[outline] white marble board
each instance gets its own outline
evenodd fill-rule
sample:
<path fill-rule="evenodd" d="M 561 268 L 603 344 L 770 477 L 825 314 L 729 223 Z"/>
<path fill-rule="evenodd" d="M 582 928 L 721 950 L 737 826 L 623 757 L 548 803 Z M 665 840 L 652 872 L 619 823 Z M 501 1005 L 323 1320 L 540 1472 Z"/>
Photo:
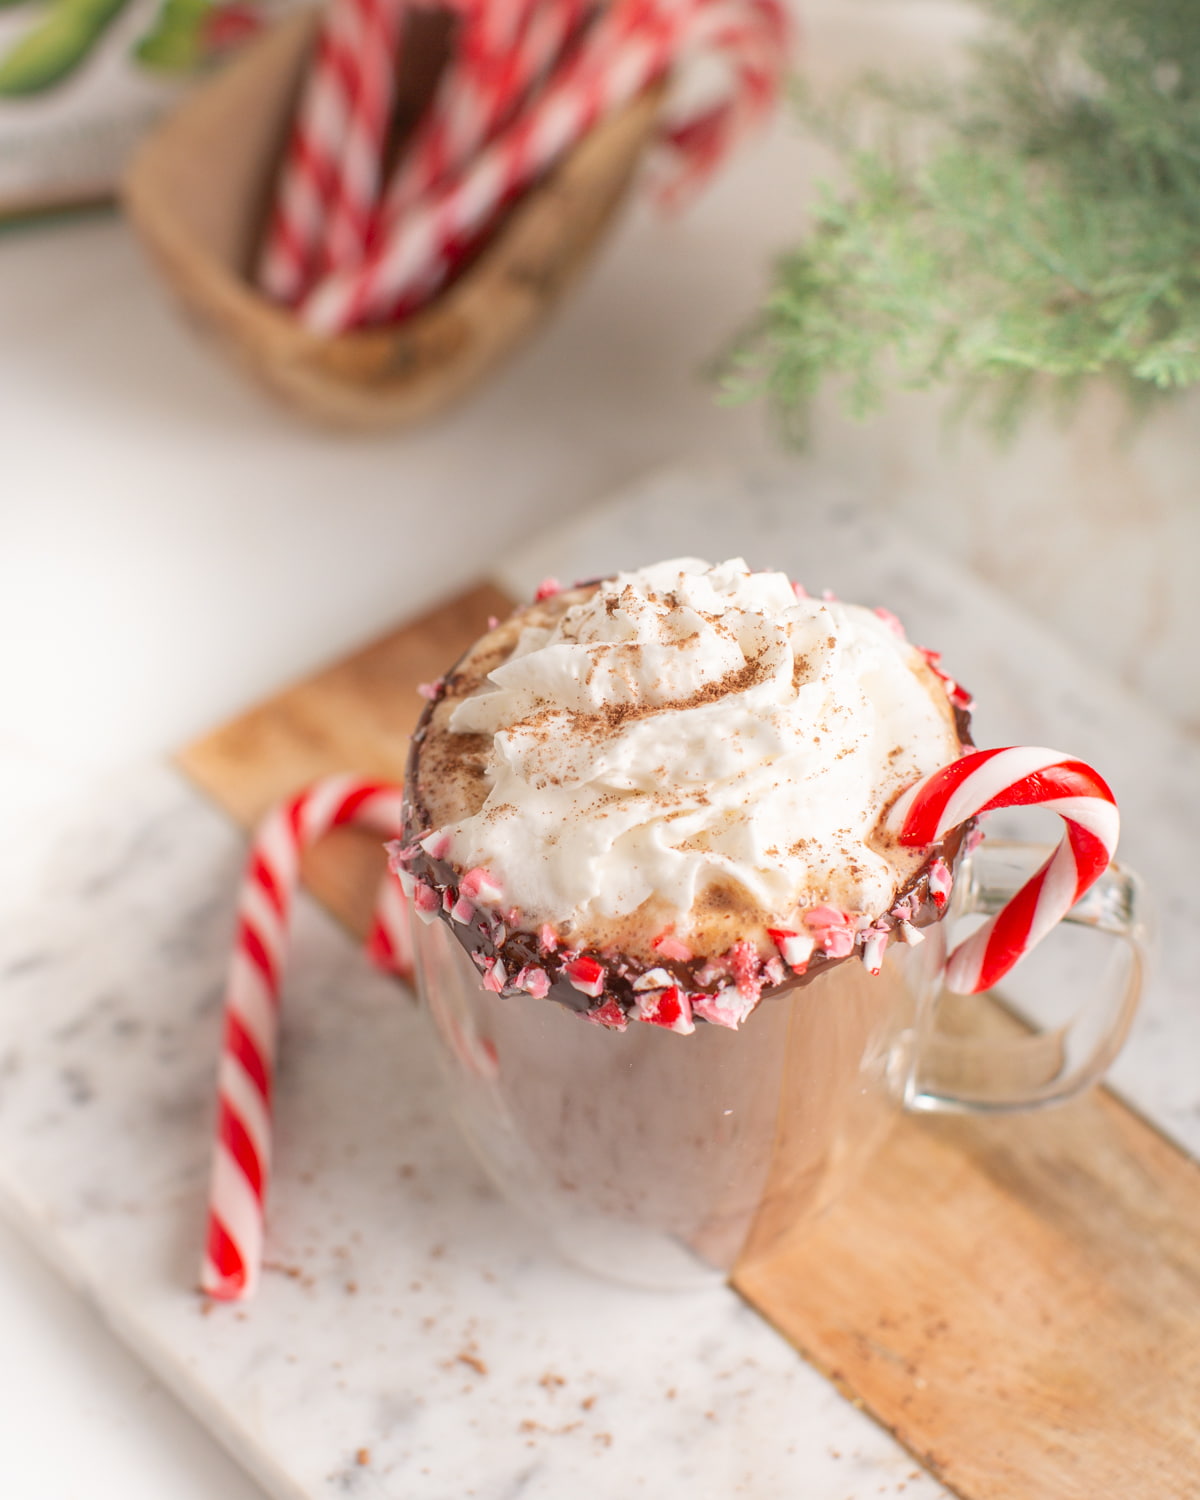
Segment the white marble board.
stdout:
<path fill-rule="evenodd" d="M 246 1308 L 208 1307 L 192 1291 L 201 1236 L 220 993 L 243 837 L 169 767 L 147 764 L 60 797 L 23 826 L 14 819 L 0 853 L 0 982 L 0 1202 L 119 1332 L 276 1496 L 441 1500 L 669 1495 L 860 1500 L 886 1493 L 931 1500 L 943 1490 L 728 1290 L 674 1297 L 620 1290 L 563 1267 L 491 1189 L 453 1131 L 440 1102 L 423 1021 L 398 987 L 376 975 L 320 910 L 301 902 L 286 996 L 268 1272 L 258 1299 Z M 496 580 L 521 595 L 548 572 L 570 579 L 684 550 L 781 566 L 810 585 L 896 609 L 916 640 L 943 647 L 949 667 L 980 695 L 979 742 L 1051 743 L 1093 759 L 1111 776 L 1126 813 L 1125 855 L 1148 875 L 1168 940 L 1139 1024 L 1115 1075 L 1120 1091 L 1185 1149 L 1200 1155 L 1200 1016 L 1191 1002 L 1199 948 L 1186 894 L 1200 837 L 1198 746 L 979 583 L 912 536 L 897 537 L 837 493 L 801 493 L 786 473 L 663 473 L 524 551 Z"/>

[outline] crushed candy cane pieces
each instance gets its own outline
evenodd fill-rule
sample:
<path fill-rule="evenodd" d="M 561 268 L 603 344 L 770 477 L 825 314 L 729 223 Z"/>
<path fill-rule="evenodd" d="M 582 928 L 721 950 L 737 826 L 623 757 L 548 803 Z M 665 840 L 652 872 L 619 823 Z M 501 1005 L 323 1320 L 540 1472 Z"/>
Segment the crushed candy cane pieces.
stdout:
<path fill-rule="evenodd" d="M 476 902 L 498 903 L 502 896 L 502 891 L 489 872 L 481 867 L 475 867 L 467 872 L 462 878 L 460 885 L 460 893 Z"/>
<path fill-rule="evenodd" d="M 666 990 L 649 992 L 641 996 L 638 1003 L 638 1015 L 642 1021 L 682 1034 L 689 1034 L 694 1031 L 691 1002 L 678 986 L 673 985 Z"/>
<path fill-rule="evenodd" d="M 563 966 L 563 972 L 573 987 L 592 998 L 598 998 L 604 991 L 606 972 L 604 966 L 594 959 L 586 955 L 580 955 L 567 961 Z"/>
<path fill-rule="evenodd" d="M 786 929 L 770 928 L 768 934 L 776 945 L 783 960 L 796 974 L 804 973 L 816 946 L 816 938 Z"/>
<path fill-rule="evenodd" d="M 653 940 L 652 947 L 667 960 L 685 963 L 690 962 L 694 956 L 692 950 L 684 943 L 668 932 L 662 934 Z"/>

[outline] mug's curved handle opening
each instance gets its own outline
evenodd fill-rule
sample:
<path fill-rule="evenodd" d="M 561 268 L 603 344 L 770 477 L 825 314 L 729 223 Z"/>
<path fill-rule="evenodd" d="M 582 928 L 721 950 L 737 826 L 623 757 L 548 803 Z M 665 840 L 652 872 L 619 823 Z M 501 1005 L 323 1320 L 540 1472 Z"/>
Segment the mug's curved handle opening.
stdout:
<path fill-rule="evenodd" d="M 967 998 L 953 997 L 956 1008 L 974 1010 L 982 1003 L 996 1022 L 987 1035 L 955 1033 L 946 1023 L 947 994 L 924 1006 L 903 1088 L 904 1106 L 918 1112 L 1011 1112 L 1066 1102 L 1102 1076 L 1116 1057 L 1126 1037 L 1141 995 L 1147 958 L 1148 926 L 1144 889 L 1136 874 L 1113 864 L 1067 914 L 1063 924 L 1092 929 L 1095 942 L 1120 945 L 1118 975 L 1087 998 L 1072 1019 L 1055 1028 L 1035 1032 L 997 991 Z M 958 867 L 952 922 L 971 914 L 991 915 L 1003 908 L 1047 854 L 1044 845 L 989 840 L 971 853 Z M 1052 950 L 1059 936 L 1051 933 L 1044 945 Z"/>

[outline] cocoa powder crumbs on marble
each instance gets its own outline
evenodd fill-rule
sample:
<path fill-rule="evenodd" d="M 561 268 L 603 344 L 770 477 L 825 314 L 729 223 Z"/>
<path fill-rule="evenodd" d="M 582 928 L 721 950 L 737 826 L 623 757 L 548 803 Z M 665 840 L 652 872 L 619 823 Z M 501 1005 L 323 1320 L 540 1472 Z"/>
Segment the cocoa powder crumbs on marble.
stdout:
<path fill-rule="evenodd" d="M 263 1271 L 281 1273 L 290 1279 L 306 1281 L 306 1284 L 311 1284 L 311 1279 L 306 1277 L 302 1268 L 280 1262 L 263 1260 Z"/>
<path fill-rule="evenodd" d="M 352 1295 L 357 1294 L 359 1289 L 357 1281 L 349 1280 L 345 1284 L 345 1289 L 346 1293 Z"/>
<path fill-rule="evenodd" d="M 666 1399 L 673 1400 L 677 1398 L 677 1392 L 676 1388 L 672 1387 L 665 1392 Z"/>
<path fill-rule="evenodd" d="M 594 1433 L 594 1440 L 605 1447 L 611 1447 L 613 1440 L 611 1433 L 605 1432 Z"/>
<path fill-rule="evenodd" d="M 594 1406 L 597 1399 L 595 1395 L 591 1395 L 580 1401 L 581 1410 L 590 1411 Z"/>
<path fill-rule="evenodd" d="M 206 1317 L 210 1316 L 214 1309 L 215 1303 L 209 1299 L 205 1299 L 201 1304 L 199 1310 L 201 1316 Z"/>
<path fill-rule="evenodd" d="M 457 1362 L 461 1363 L 471 1368 L 480 1376 L 487 1376 L 489 1372 L 486 1362 L 476 1354 L 468 1350 L 463 1350 L 456 1357 Z"/>
<path fill-rule="evenodd" d="M 369 1465 L 371 1461 L 370 1449 L 361 1446 L 357 1451 L 355 1457 L 356 1464 L 361 1467 L 365 1467 Z"/>
<path fill-rule="evenodd" d="M 552 1371 L 547 1371 L 540 1377 L 539 1385 L 548 1391 L 565 1386 L 566 1382 L 565 1378 Z"/>

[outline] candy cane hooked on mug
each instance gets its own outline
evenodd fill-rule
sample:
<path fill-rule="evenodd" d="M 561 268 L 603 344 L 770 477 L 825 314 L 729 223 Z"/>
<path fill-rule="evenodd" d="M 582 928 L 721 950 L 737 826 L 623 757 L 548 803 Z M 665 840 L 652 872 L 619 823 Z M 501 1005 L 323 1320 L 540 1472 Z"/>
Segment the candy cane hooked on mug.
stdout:
<path fill-rule="evenodd" d="M 972 817 L 997 809 L 1038 805 L 1058 813 L 1066 825 L 1064 836 L 1051 857 L 1005 906 L 952 952 L 946 966 L 945 987 L 958 994 L 978 993 L 994 985 L 1057 924 L 1107 869 L 1117 845 L 1120 818 L 1111 790 L 1097 772 L 1083 762 L 1057 751 L 1038 747 L 1013 747 L 972 752 L 916 783 L 898 799 L 887 820 L 905 846 L 929 846 Z"/>
<path fill-rule="evenodd" d="M 289 919 L 303 851 L 336 826 L 364 826 L 386 838 L 398 836 L 402 828 L 402 790 L 397 786 L 342 775 L 322 779 L 269 814 L 254 837 L 239 898 L 237 938 L 225 995 L 225 1025 L 219 1069 L 216 1135 L 209 1200 L 207 1247 L 201 1275 L 201 1291 L 218 1300 L 238 1300 L 254 1292 L 261 1264 L 265 1199 L 270 1171 L 272 1086 L 278 1031 L 278 1008 Z M 407 975 L 412 970 L 403 894 L 393 874 L 384 876 L 366 951 L 381 968 Z"/>

